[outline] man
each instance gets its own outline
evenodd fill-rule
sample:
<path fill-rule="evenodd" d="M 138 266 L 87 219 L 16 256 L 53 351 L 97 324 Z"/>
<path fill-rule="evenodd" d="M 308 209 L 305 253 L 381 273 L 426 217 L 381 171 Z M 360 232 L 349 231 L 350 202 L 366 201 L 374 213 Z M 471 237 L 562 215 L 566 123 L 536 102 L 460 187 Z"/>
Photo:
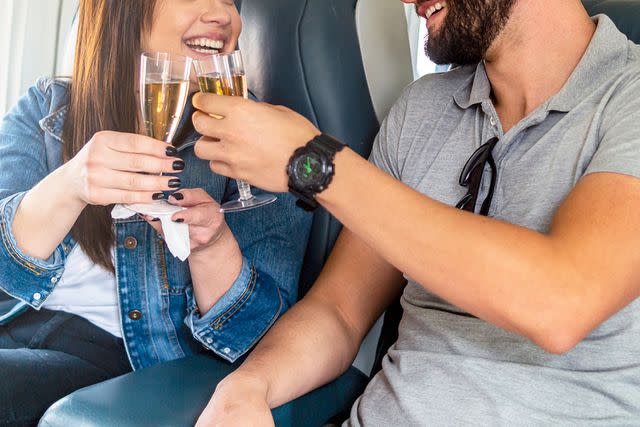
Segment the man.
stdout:
<path fill-rule="evenodd" d="M 195 127 L 205 136 L 195 148 L 216 172 L 243 179 L 271 191 L 293 191 L 307 206 L 319 202 L 346 226 L 324 270 L 311 292 L 276 324 L 240 368 L 219 385 L 199 425 L 270 425 L 270 410 L 333 379 L 350 365 L 365 334 L 387 305 L 402 292 L 404 313 L 398 340 L 387 353 L 383 367 L 354 406 L 347 425 L 513 425 L 570 424 L 628 425 L 640 423 L 640 305 L 636 299 L 640 291 L 640 96 L 640 48 L 627 40 L 606 16 L 590 19 L 579 0 L 449 0 L 445 2 L 404 0 L 416 4 L 417 13 L 428 18 L 428 53 L 435 62 L 462 65 L 449 73 L 427 76 L 407 87 L 383 124 L 370 160 L 376 167 L 324 136 L 304 146 L 321 132 L 300 116 L 284 108 L 216 96 L 197 96 L 193 103 L 203 112 L 194 116 Z M 409 283 L 403 291 L 403 272 Z"/>

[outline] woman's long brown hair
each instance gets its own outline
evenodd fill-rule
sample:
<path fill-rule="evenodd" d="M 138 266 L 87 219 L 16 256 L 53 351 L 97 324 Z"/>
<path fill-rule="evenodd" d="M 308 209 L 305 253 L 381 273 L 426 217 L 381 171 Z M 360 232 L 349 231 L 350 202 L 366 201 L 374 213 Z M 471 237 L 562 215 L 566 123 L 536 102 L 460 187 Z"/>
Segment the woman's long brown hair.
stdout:
<path fill-rule="evenodd" d="M 93 136 L 96 132 L 106 130 L 136 133 L 139 128 L 137 95 L 137 70 L 143 35 L 148 34 L 151 28 L 156 0 L 81 0 L 78 31 L 70 94 L 70 105 L 63 132 L 64 148 L 62 161 L 66 162 L 75 156 Z M 115 242 L 110 213 L 111 206 L 95 206 L 89 205 L 84 210 L 71 230 L 72 235 L 92 261 L 114 272 L 111 250 Z"/>

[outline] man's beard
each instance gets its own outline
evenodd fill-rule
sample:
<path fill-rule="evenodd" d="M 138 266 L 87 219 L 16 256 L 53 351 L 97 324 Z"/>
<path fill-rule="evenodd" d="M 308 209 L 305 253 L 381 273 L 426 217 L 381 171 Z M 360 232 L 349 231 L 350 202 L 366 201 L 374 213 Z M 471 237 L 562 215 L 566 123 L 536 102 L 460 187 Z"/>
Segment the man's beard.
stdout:
<path fill-rule="evenodd" d="M 504 28 L 509 19 L 513 6 L 517 0 L 447 0 L 446 15 L 438 31 L 427 36 L 425 43 L 425 52 L 435 64 L 453 64 L 462 65 L 475 64 L 482 60 L 490 46 Z"/>

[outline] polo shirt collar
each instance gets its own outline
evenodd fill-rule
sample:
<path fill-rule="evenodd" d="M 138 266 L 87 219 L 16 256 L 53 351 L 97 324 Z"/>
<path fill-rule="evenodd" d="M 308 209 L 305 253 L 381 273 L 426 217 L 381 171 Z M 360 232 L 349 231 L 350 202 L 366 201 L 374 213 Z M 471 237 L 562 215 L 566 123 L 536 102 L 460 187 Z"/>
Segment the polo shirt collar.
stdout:
<path fill-rule="evenodd" d="M 596 31 L 583 57 L 561 90 L 551 98 L 547 104 L 547 110 L 567 112 L 577 105 L 587 93 L 591 92 L 606 80 L 610 79 L 611 73 L 625 66 L 629 46 L 628 40 L 624 34 L 620 32 L 610 18 L 605 15 L 598 15 L 593 18 L 597 26 Z M 476 67 L 476 72 L 454 95 L 454 99 L 459 107 L 465 109 L 490 99 L 491 93 L 491 84 L 486 72 L 483 60 Z"/>

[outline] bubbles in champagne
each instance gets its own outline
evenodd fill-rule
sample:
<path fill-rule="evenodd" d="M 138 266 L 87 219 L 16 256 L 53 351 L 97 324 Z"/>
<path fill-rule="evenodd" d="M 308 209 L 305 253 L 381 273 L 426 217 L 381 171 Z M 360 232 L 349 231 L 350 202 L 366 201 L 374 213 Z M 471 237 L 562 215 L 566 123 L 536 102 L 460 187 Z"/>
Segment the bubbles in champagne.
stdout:
<path fill-rule="evenodd" d="M 201 92 L 210 93 L 214 93 L 219 95 L 232 96 L 241 96 L 247 99 L 248 93 L 246 74 L 233 74 L 230 79 L 218 73 L 211 73 L 213 74 L 203 75 L 198 77 L 198 81 Z"/>
<path fill-rule="evenodd" d="M 188 96 L 189 82 L 185 80 L 180 81 L 158 82 L 148 82 L 144 84 L 143 103 L 143 107 L 142 112 L 147 135 L 153 138 L 167 142 L 171 141 L 178 127 Z"/>

